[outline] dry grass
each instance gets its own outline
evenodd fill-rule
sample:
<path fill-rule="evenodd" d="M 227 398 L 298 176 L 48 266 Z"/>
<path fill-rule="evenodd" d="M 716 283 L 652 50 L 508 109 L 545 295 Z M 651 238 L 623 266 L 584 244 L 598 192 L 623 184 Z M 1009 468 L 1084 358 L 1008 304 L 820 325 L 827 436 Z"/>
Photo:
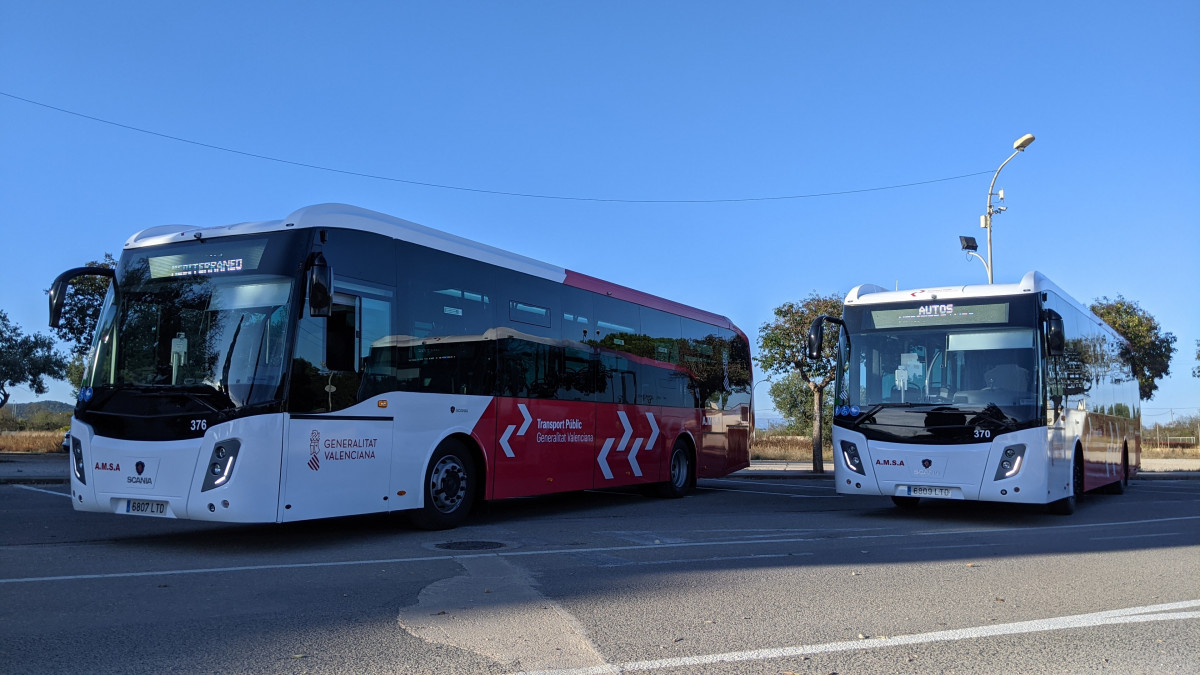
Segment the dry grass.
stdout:
<path fill-rule="evenodd" d="M 1142 457 L 1152 459 L 1196 459 L 1200 458 L 1200 445 L 1194 445 L 1189 447 L 1171 446 L 1154 446 L 1143 443 L 1142 450 Z"/>
<path fill-rule="evenodd" d="M 812 461 L 812 442 L 810 437 L 773 435 L 758 435 L 751 446 L 751 459 L 759 460 Z M 825 460 L 832 461 L 832 450 L 827 447 L 822 455 Z"/>
<path fill-rule="evenodd" d="M 17 432 L 6 432 L 0 433 L 0 452 L 19 453 L 38 453 L 61 452 L 61 444 L 63 437 L 63 431 L 21 431 Z"/>

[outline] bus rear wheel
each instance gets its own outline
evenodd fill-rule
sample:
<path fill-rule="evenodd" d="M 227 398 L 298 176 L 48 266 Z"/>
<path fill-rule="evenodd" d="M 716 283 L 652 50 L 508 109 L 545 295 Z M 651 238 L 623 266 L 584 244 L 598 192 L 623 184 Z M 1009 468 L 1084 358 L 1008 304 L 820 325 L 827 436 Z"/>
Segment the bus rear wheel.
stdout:
<path fill-rule="evenodd" d="M 1112 483 L 1106 486 L 1105 491 L 1109 494 L 1114 494 L 1119 495 L 1124 493 L 1128 485 L 1129 477 L 1128 455 L 1127 450 L 1123 450 L 1119 480 Z"/>
<path fill-rule="evenodd" d="M 410 521 L 418 528 L 429 530 L 439 530 L 457 527 L 467 519 L 475 499 L 475 484 L 478 479 L 475 472 L 475 463 L 470 453 L 459 442 L 447 441 L 440 446 L 431 459 L 426 473 L 423 490 L 423 506 L 409 513 Z"/>
<path fill-rule="evenodd" d="M 682 438 L 675 441 L 672 451 L 669 466 L 669 480 L 656 486 L 656 491 L 659 496 L 670 498 L 679 498 L 685 496 L 690 490 L 693 485 L 693 463 L 688 444 Z"/>

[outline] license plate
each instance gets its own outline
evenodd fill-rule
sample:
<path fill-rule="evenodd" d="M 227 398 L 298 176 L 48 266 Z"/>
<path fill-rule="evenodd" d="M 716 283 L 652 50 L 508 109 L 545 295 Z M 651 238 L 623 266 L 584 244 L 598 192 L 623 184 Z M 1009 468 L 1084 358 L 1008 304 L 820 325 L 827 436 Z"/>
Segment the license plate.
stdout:
<path fill-rule="evenodd" d="M 908 494 L 912 496 L 937 497 L 950 497 L 952 493 L 951 488 L 919 486 L 908 486 Z"/>
<path fill-rule="evenodd" d="M 125 513 L 137 515 L 164 517 L 168 515 L 168 504 L 166 501 L 146 500 L 137 500 L 131 499 L 126 501 L 126 506 Z"/>

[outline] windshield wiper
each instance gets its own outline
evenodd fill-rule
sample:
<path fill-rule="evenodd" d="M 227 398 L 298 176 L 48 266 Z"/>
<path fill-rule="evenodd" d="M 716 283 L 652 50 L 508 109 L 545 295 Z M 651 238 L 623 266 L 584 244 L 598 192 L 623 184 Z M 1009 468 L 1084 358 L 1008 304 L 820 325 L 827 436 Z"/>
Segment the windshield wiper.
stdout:
<path fill-rule="evenodd" d="M 148 385 L 144 384 L 119 384 L 105 388 L 112 394 L 124 391 L 129 391 L 141 394 L 153 394 L 160 397 L 167 397 L 180 396 L 199 404 L 215 413 L 221 413 L 222 410 L 206 399 L 215 396 L 222 397 L 225 401 L 229 400 L 228 396 L 219 390 L 204 386 L 205 391 L 191 391 L 171 385 L 165 384 Z"/>
<path fill-rule="evenodd" d="M 853 429 L 870 420 L 879 412 L 886 408 L 912 408 L 922 404 L 908 402 L 898 403 L 882 403 L 876 404 L 864 412 L 850 424 L 850 428 Z"/>
<path fill-rule="evenodd" d="M 246 313 L 242 313 L 231 339 L 223 366 L 221 375 L 219 380 L 220 388 L 228 395 L 229 391 L 228 382 L 228 378 L 234 351 Z"/>
<path fill-rule="evenodd" d="M 1021 426 L 1016 420 L 1008 416 L 994 403 L 988 403 L 984 408 L 977 413 L 968 421 L 968 425 L 977 426 L 984 422 L 991 422 L 1000 426 L 1009 431 L 1015 431 Z"/>
<path fill-rule="evenodd" d="M 221 410 L 206 400 L 200 394 L 184 391 L 171 391 L 171 395 L 180 395 L 192 401 L 199 403 L 215 413 L 220 413 Z"/>

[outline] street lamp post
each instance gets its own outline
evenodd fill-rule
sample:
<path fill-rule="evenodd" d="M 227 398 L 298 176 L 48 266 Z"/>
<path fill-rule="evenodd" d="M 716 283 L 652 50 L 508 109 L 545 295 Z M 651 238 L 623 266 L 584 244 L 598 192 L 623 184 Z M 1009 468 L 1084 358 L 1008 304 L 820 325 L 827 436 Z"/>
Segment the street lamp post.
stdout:
<path fill-rule="evenodd" d="M 751 400 L 751 404 L 752 408 L 756 408 L 755 403 L 756 396 L 755 394 L 757 386 L 761 384 L 770 382 L 773 380 L 769 377 L 754 383 L 752 387 Z M 757 419 L 752 430 L 752 437 L 757 439 Z"/>
<path fill-rule="evenodd" d="M 987 258 L 986 265 L 989 285 L 993 283 L 993 275 L 994 265 L 992 255 L 992 216 L 1002 212 L 1007 209 L 1002 206 L 992 207 L 992 196 L 998 196 L 1001 202 L 1004 198 L 1002 189 L 999 193 L 993 192 L 996 181 L 1002 169 L 1018 154 L 1024 151 L 1035 139 L 1034 134 L 1025 134 L 1013 143 L 1014 151 L 1000 166 L 996 171 L 989 187 L 986 212 L 981 218 L 981 227 L 987 229 Z"/>

